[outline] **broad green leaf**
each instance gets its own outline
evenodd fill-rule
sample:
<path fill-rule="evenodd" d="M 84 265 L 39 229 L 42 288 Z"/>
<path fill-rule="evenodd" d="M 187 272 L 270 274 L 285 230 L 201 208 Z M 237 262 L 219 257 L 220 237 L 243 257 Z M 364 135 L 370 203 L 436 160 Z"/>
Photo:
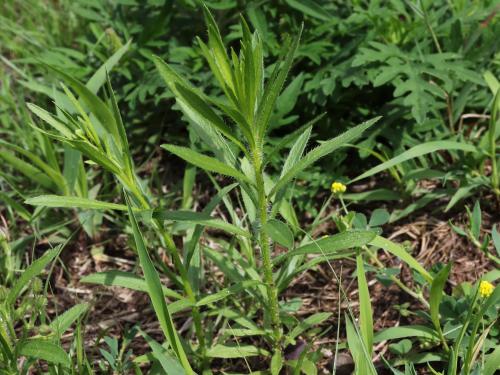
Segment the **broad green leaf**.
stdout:
<path fill-rule="evenodd" d="M 284 363 L 281 351 L 276 351 L 273 355 L 271 359 L 271 363 L 270 367 L 271 375 L 279 375 Z"/>
<path fill-rule="evenodd" d="M 252 181 L 246 176 L 232 167 L 214 158 L 199 153 L 188 148 L 166 144 L 160 146 L 165 149 L 184 160 L 198 167 L 210 172 L 213 172 L 232 177 L 238 180 L 252 184 Z"/>
<path fill-rule="evenodd" d="M 258 348 L 252 345 L 237 345 L 231 346 L 219 344 L 212 347 L 207 350 L 206 356 L 210 358 L 223 358 L 227 359 L 234 358 L 240 358 L 256 356 L 266 356 L 269 354 L 266 350 Z"/>
<path fill-rule="evenodd" d="M 44 360 L 50 363 L 62 365 L 68 368 L 71 364 L 71 361 L 66 353 L 60 346 L 46 340 L 42 339 L 30 339 L 22 342 L 19 346 L 19 354 L 22 356 L 38 359 Z"/>
<path fill-rule="evenodd" d="M 297 163 L 283 176 L 280 179 L 272 189 L 269 196 L 272 196 L 287 184 L 301 172 L 321 158 L 329 154 L 340 147 L 345 146 L 350 142 L 357 138 L 368 128 L 380 119 L 380 117 L 376 117 L 353 128 L 345 132 L 337 137 L 323 143 L 307 154 Z"/>
<path fill-rule="evenodd" d="M 379 236 L 376 236 L 369 244 L 377 247 L 382 248 L 400 259 L 405 262 L 409 266 L 418 272 L 430 283 L 432 283 L 433 278 L 421 265 L 418 261 L 414 258 L 401 246 L 389 240 Z"/>
<path fill-rule="evenodd" d="M 62 314 L 58 316 L 51 322 L 49 326 L 56 332 L 57 337 L 59 337 L 68 330 L 73 323 L 82 315 L 88 310 L 90 305 L 87 303 L 81 303 L 72 307 L 66 311 Z"/>
<path fill-rule="evenodd" d="M 449 141 L 433 141 L 417 145 L 393 158 L 370 169 L 354 179 L 350 182 L 355 182 L 371 176 L 397 165 L 405 161 L 412 159 L 431 153 L 442 150 L 461 150 L 467 152 L 476 152 L 478 148 L 464 143 Z"/>
<path fill-rule="evenodd" d="M 385 209 L 380 209 L 380 208 L 374 210 L 371 215 L 368 225 L 371 227 L 379 226 L 384 224 L 388 222 L 390 218 L 390 216 L 389 212 Z"/>
<path fill-rule="evenodd" d="M 356 271 L 358 283 L 358 288 L 360 308 L 360 332 L 369 356 L 372 356 L 373 334 L 373 316 L 369 292 L 368 285 L 366 278 L 363 259 L 361 254 L 358 254 L 356 258 Z"/>
<path fill-rule="evenodd" d="M 194 374 L 183 348 L 177 333 L 164 298 L 163 290 L 159 276 L 151 260 L 134 214 L 129 202 L 129 198 L 125 196 L 127 201 L 128 211 L 134 238 L 136 245 L 140 263 L 148 288 L 148 293 L 151 299 L 152 304 L 163 332 L 173 350 L 176 354 L 182 365 L 189 375 Z"/>
<path fill-rule="evenodd" d="M 144 279 L 132 273 L 116 270 L 110 270 L 102 272 L 95 273 L 85 276 L 80 279 L 80 282 L 84 283 L 97 284 L 101 285 L 122 287 L 138 291 L 148 292 L 148 285 Z M 180 294 L 162 285 L 162 288 L 164 296 L 179 299 L 184 298 Z"/>
<path fill-rule="evenodd" d="M 270 219 L 263 225 L 263 229 L 268 235 L 272 240 L 287 248 L 288 249 L 292 249 L 294 244 L 294 237 L 292 232 L 288 226 L 284 223 L 276 219 Z"/>
<path fill-rule="evenodd" d="M 449 273 L 451 269 L 451 263 L 447 263 L 449 264 L 441 270 L 436 276 L 433 280 L 431 284 L 429 300 L 430 312 L 431 319 L 434 325 L 439 332 L 441 332 L 441 327 L 439 317 L 439 309 L 443 294 L 445 284 L 448 278 Z"/>
<path fill-rule="evenodd" d="M 58 208 L 77 208 L 84 209 L 107 210 L 113 210 L 126 211 L 127 207 L 121 204 L 117 204 L 94 200 L 92 199 L 68 196 L 46 195 L 41 195 L 41 196 L 30 198 L 25 201 L 25 203 L 31 205 Z"/>
<path fill-rule="evenodd" d="M 490 354 L 486 355 L 484 359 L 484 366 L 483 370 L 482 375 L 494 375 L 500 368 L 500 346 L 497 346 L 494 351 Z"/>
<path fill-rule="evenodd" d="M 43 254 L 40 258 L 36 259 L 33 263 L 28 266 L 14 284 L 7 295 L 5 302 L 7 306 L 12 305 L 15 301 L 21 294 L 23 290 L 32 279 L 40 274 L 51 261 L 57 257 L 62 249 L 62 245 L 55 248 L 50 250 L 49 250 Z"/>

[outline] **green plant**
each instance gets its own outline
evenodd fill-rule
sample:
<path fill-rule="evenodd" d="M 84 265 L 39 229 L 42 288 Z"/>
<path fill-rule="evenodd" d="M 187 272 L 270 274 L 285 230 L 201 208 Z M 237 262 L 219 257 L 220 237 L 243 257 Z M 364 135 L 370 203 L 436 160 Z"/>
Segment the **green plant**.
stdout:
<path fill-rule="evenodd" d="M 78 118 L 68 113 L 60 121 L 46 112 L 40 117 L 59 133 L 45 132 L 51 136 L 68 144 L 114 175 L 125 191 L 127 206 L 78 197 L 42 196 L 29 199 L 28 204 L 50 207 L 77 207 L 81 209 L 105 209 L 123 211 L 128 209 L 137 251 L 145 279 L 135 287 L 148 292 L 170 348 L 186 371 L 192 372 L 184 347 L 198 359 L 197 367 L 205 369 L 210 358 L 235 358 L 265 354 L 265 349 L 250 345 L 211 343 L 203 330 L 203 319 L 214 313 L 210 308 L 203 314 L 201 308 L 211 306 L 246 287 L 252 301 L 261 301 L 264 314 L 263 323 L 251 323 L 252 335 L 261 336 L 273 349 L 271 364 L 275 373 L 280 369 L 284 343 L 293 343 L 299 334 L 328 317 L 324 314 L 305 325 L 288 315 L 280 305 L 278 293 L 286 288 L 296 275 L 324 261 L 352 255 L 353 249 L 369 243 L 394 253 L 426 276 L 427 272 L 409 255 L 397 245 L 378 236 L 370 230 L 347 231 L 315 241 L 305 232 L 300 246 L 295 247 L 295 235 L 302 233 L 286 208 L 290 206 L 285 199 L 290 183 L 297 175 L 316 161 L 358 137 L 378 119 L 373 119 L 323 143 L 303 156 L 315 120 L 308 124 L 306 130 L 296 138 L 282 169 L 281 176 L 273 181 L 264 170 L 268 162 L 266 148 L 273 111 L 293 60 L 301 34 L 289 43 L 267 79 L 264 69 L 262 44 L 258 33 L 251 34 L 245 20 L 241 21 L 242 38 L 239 56 L 233 51 L 229 57 L 214 19 L 205 7 L 209 36 L 208 44 L 197 40 L 226 99 L 209 96 L 198 90 L 160 59 L 156 59 L 157 68 L 198 134 L 207 144 L 214 156 L 204 155 L 191 149 L 170 144 L 162 146 L 177 156 L 206 171 L 228 176 L 238 182 L 243 210 L 247 213 L 240 219 L 227 195 L 237 184 L 220 189 L 214 180 L 219 193 L 201 213 L 186 211 L 168 211 L 152 206 L 150 197 L 136 176 L 125 133 L 114 96 L 108 81 L 107 102 L 101 100 L 80 83 L 59 70 L 53 70 L 65 80 L 79 96 L 78 100 L 63 86 L 66 94 L 79 114 Z M 212 295 L 202 296 L 200 286 L 203 281 L 199 266 L 202 259 L 202 249 L 206 256 L 227 272 L 229 286 Z M 204 226 L 222 229 L 235 237 L 225 247 L 230 258 L 222 259 L 214 249 L 201 248 L 198 242 Z M 143 219 L 156 233 L 173 261 L 175 272 L 164 266 L 155 251 L 149 253 L 135 217 Z M 189 309 L 193 317 L 197 343 L 182 342 L 175 329 L 171 315 L 176 311 L 175 304 Z M 185 239 L 189 242 L 182 255 L 176 247 L 164 221 L 191 224 L 195 230 Z M 234 224 L 213 218 L 209 214 L 222 199 Z M 162 287 L 155 266 L 167 274 L 173 283 L 183 289 L 183 295 Z M 286 254 L 272 256 L 272 242 L 290 248 Z M 164 303 L 163 294 L 178 300 L 169 307 Z M 308 262 L 305 254 L 319 254 L 317 259 Z M 110 285 L 123 283 L 115 273 Z M 103 283 L 97 275 L 85 281 Z M 121 277 L 133 281 L 135 276 L 126 274 Z M 88 115 L 79 101 L 88 108 L 93 116 Z M 370 328 L 363 327 L 365 340 Z M 238 269 L 227 261 L 233 258 Z M 257 270 L 260 266 L 263 271 L 262 279 Z M 288 223 L 278 220 L 278 213 Z M 257 257 L 254 251 L 255 244 L 259 252 Z M 41 112 L 31 105 L 37 115 Z M 363 266 L 358 256 L 358 267 Z M 363 321 L 371 319 L 367 314 Z"/>
<path fill-rule="evenodd" d="M 59 342 L 61 337 L 88 309 L 89 305 L 85 303 L 76 305 L 58 316 L 47 325 L 48 318 L 45 312 L 47 302 L 46 293 L 47 289 L 38 277 L 49 264 L 57 258 L 62 249 L 61 245 L 48 251 L 26 268 L 14 283 L 4 283 L 0 292 L 0 357 L 0 374 L 27 374 L 30 370 L 39 366 L 41 360 L 45 361 L 52 372 L 59 368 L 63 368 L 64 373 L 72 374 L 72 361 Z M 22 357 L 26 358 L 26 361 L 18 361 Z"/>

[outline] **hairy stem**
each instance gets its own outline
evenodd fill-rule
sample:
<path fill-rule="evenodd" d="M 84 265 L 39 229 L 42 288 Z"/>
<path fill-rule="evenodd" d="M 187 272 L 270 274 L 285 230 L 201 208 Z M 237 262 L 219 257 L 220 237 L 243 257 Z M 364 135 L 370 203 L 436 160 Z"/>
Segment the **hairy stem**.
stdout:
<path fill-rule="evenodd" d="M 264 274 L 264 280 L 267 288 L 268 300 L 268 306 L 270 314 L 271 322 L 273 328 L 274 344 L 275 351 L 281 351 L 282 329 L 279 315 L 278 294 L 276 286 L 273 279 L 273 273 L 271 257 L 270 241 L 267 234 L 263 228 L 266 223 L 268 218 L 267 207 L 268 202 L 264 186 L 264 182 L 261 157 L 261 152 L 254 152 L 254 167 L 256 180 L 258 199 L 258 207 L 260 223 L 259 234 L 259 240 L 261 251 Z"/>

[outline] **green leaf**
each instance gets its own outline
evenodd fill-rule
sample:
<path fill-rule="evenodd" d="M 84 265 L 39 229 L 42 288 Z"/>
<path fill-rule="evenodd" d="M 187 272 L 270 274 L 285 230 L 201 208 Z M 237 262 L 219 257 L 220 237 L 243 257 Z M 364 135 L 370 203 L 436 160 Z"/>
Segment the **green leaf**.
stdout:
<path fill-rule="evenodd" d="M 240 181 L 252 184 L 252 181 L 246 176 L 232 167 L 214 158 L 199 153 L 185 147 L 176 146 L 167 144 L 160 146 L 165 149 L 184 160 L 198 167 L 210 172 L 213 172 L 228 176 L 233 177 Z"/>
<path fill-rule="evenodd" d="M 370 357 L 369 357 L 367 349 L 357 329 L 352 321 L 347 314 L 345 316 L 347 339 L 348 346 L 353 358 L 355 366 L 355 374 L 367 374 L 375 375 L 377 374 Z"/>
<path fill-rule="evenodd" d="M 271 375 L 279 375 L 284 363 L 281 351 L 276 351 L 273 355 L 271 359 L 271 364 L 270 368 L 271 372 Z"/>
<path fill-rule="evenodd" d="M 393 158 L 370 169 L 354 179 L 350 182 L 352 183 L 371 176 L 397 165 L 405 161 L 412 159 L 431 153 L 442 150 L 460 150 L 468 152 L 476 152 L 477 148 L 471 145 L 458 142 L 448 141 L 433 141 L 417 145 Z"/>
<path fill-rule="evenodd" d="M 185 375 L 186 373 L 181 365 L 177 359 L 167 352 L 165 348 L 152 338 L 148 334 L 141 330 L 139 331 L 151 348 L 154 356 L 158 361 L 167 375 Z"/>
<path fill-rule="evenodd" d="M 66 353 L 60 346 L 46 340 L 42 339 L 30 339 L 22 342 L 19 346 L 19 354 L 22 356 L 38 359 L 44 360 L 50 363 L 64 365 L 62 366 L 68 367 L 71 365 L 71 361 Z"/>
<path fill-rule="evenodd" d="M 97 284 L 101 285 L 122 287 L 143 292 L 148 292 L 148 285 L 144 279 L 134 274 L 127 272 L 116 270 L 111 270 L 102 272 L 95 273 L 85 276 L 80 279 L 80 282 L 84 283 Z M 162 285 L 162 288 L 164 296 L 179 299 L 183 298 L 180 294 Z"/>
<path fill-rule="evenodd" d="M 417 325 L 413 325 L 411 326 L 403 326 L 386 328 L 381 331 L 376 333 L 374 338 L 374 342 L 377 343 L 388 340 L 393 340 L 397 339 L 406 338 L 419 337 L 435 341 L 439 341 L 439 337 L 435 330 L 427 326 Z"/>
<path fill-rule="evenodd" d="M 492 229 L 492 240 L 497 253 L 500 257 L 500 234 L 497 230 L 497 228 L 495 224 Z"/>
<path fill-rule="evenodd" d="M 231 287 L 223 289 L 213 294 L 204 297 L 197 301 L 196 306 L 200 307 L 209 304 L 219 301 L 233 294 L 238 293 L 242 291 L 257 285 L 262 284 L 261 282 L 253 280 L 246 280 L 231 286 Z"/>
<path fill-rule="evenodd" d="M 63 123 L 52 115 L 52 114 L 45 110 L 33 104 L 29 103 L 28 102 L 27 106 L 30 110 L 32 112 L 41 119 L 56 130 L 66 138 L 71 139 L 75 138 L 74 132 L 70 129 Z"/>
<path fill-rule="evenodd" d="M 27 177 L 35 183 L 40 185 L 49 190 L 53 190 L 55 185 L 51 178 L 47 176 L 44 172 L 30 164 L 21 159 L 17 157 L 12 153 L 2 150 L 0 153 L 0 158 L 3 158 L 8 163 L 15 169 L 22 174 Z"/>
<path fill-rule="evenodd" d="M 79 98 L 87 107 L 90 112 L 93 113 L 106 130 L 111 134 L 117 145 L 121 147 L 121 140 L 119 132 L 113 113 L 103 101 L 80 82 L 68 74 L 48 64 L 47 67 L 63 78 L 79 96 Z"/>
<path fill-rule="evenodd" d="M 287 343 L 291 344 L 296 337 L 300 335 L 305 331 L 314 326 L 320 324 L 329 318 L 333 314 L 324 312 L 322 313 L 316 313 L 310 316 L 302 321 L 296 326 L 292 329 L 290 333 L 287 334 L 286 341 Z"/>
<path fill-rule="evenodd" d="M 303 28 L 302 24 L 298 33 L 288 49 L 286 56 L 278 61 L 274 70 L 266 86 L 257 112 L 256 124 L 258 139 L 262 140 L 266 132 L 269 125 L 269 121 L 274 110 L 276 101 L 281 91 L 292 64 L 295 53 L 299 45 L 301 35 Z"/>
<path fill-rule="evenodd" d="M 433 278 L 421 265 L 418 261 L 414 258 L 401 246 L 389 240 L 379 236 L 377 236 L 372 240 L 370 241 L 370 245 L 382 248 L 394 255 L 406 263 L 412 268 L 418 272 L 430 283 L 432 283 Z"/>
<path fill-rule="evenodd" d="M 361 335 L 370 357 L 372 355 L 373 335 L 373 316 L 369 292 L 368 285 L 366 278 L 362 255 L 358 254 L 356 258 L 356 269 L 358 284 L 358 288 L 360 308 L 360 327 Z"/>
<path fill-rule="evenodd" d="M 283 176 L 280 179 L 272 189 L 269 195 L 271 197 L 287 184 L 301 172 L 321 158 L 329 154 L 340 147 L 347 146 L 347 144 L 357 138 L 368 128 L 380 119 L 382 117 L 376 117 L 353 128 L 334 138 L 323 143 L 307 154 L 297 163 Z"/>
<path fill-rule="evenodd" d="M 481 210 L 479 201 L 476 201 L 475 205 L 474 206 L 472 214 L 470 218 L 471 222 L 471 233 L 476 240 L 479 240 L 480 236 L 481 226 Z"/>
<path fill-rule="evenodd" d="M 289 249 L 293 248 L 294 242 L 294 238 L 293 234 L 288 225 L 276 219 L 270 219 L 263 225 L 263 229 L 268 235 L 272 240 Z"/>
<path fill-rule="evenodd" d="M 439 309 L 443 294 L 444 287 L 451 269 L 451 263 L 450 263 L 445 267 L 438 273 L 434 279 L 431 284 L 429 300 L 430 309 L 430 313 L 431 319 L 434 325 L 439 332 L 441 331 L 441 327 L 439 317 Z"/>
<path fill-rule="evenodd" d="M 376 233 L 371 231 L 353 230 L 344 232 L 323 238 L 297 248 L 285 254 L 276 257 L 273 262 L 278 263 L 285 259 L 296 255 L 307 254 L 321 254 L 325 256 L 331 255 L 341 250 L 360 247 L 369 243 L 375 239 Z"/>
<path fill-rule="evenodd" d="M 108 58 L 104 64 L 99 67 L 99 68 L 92 76 L 87 82 L 85 86 L 86 86 L 88 90 L 94 94 L 96 94 L 101 86 L 106 82 L 106 78 L 108 74 L 120 60 L 123 56 L 128 50 L 131 44 L 131 39 L 128 42 L 113 53 L 113 55 Z"/>
<path fill-rule="evenodd" d="M 286 0 L 287 3 L 293 8 L 297 9 L 305 14 L 313 17 L 323 21 L 329 21 L 333 18 L 321 5 L 316 2 L 312 0 Z"/>
<path fill-rule="evenodd" d="M 127 203 L 129 216 L 134 238 L 136 245 L 141 267 L 143 271 L 146 283 L 148 287 L 148 291 L 153 307 L 158 319 L 163 332 L 169 343 L 173 349 L 185 370 L 190 374 L 195 374 L 192 370 L 177 333 L 165 301 L 161 282 L 158 274 L 151 260 L 132 208 L 130 204 L 128 196 L 125 196 Z"/>
<path fill-rule="evenodd" d="M 270 355 L 266 350 L 258 348 L 252 345 L 239 345 L 231 346 L 218 344 L 212 347 L 207 350 L 206 356 L 210 358 L 223 358 L 227 359 L 234 358 L 240 358 L 256 356 L 260 355 L 265 356 Z"/>
<path fill-rule="evenodd" d="M 369 243 L 376 237 L 376 233 L 372 231 L 358 230 L 352 230 L 321 238 L 311 243 L 302 246 L 288 253 L 287 256 L 291 256 L 303 254 L 317 254 L 315 253 L 330 255 L 340 250 L 360 247 Z"/>
<path fill-rule="evenodd" d="M 170 220 L 178 222 L 184 222 L 191 223 L 194 225 L 201 225 L 219 229 L 226 231 L 226 232 L 245 237 L 250 237 L 251 235 L 248 231 L 219 219 L 211 217 L 208 213 L 189 211 L 155 211 L 153 215 L 156 218 L 162 220 Z"/>
<path fill-rule="evenodd" d="M 380 226 L 388 222 L 390 218 L 390 214 L 389 213 L 386 209 L 382 209 L 378 208 L 380 209 L 376 209 L 373 211 L 368 224 L 371 227 Z"/>
<path fill-rule="evenodd" d="M 121 204 L 117 204 L 94 200 L 92 199 L 68 196 L 46 195 L 39 196 L 27 199 L 24 203 L 31 205 L 58 208 L 77 208 L 84 209 L 107 210 L 113 210 L 126 211 L 127 207 Z"/>
<path fill-rule="evenodd" d="M 17 298 L 21 295 L 22 291 L 33 278 L 39 275 L 50 262 L 57 257 L 62 249 L 62 246 L 57 246 L 56 248 L 49 250 L 43 254 L 40 258 L 36 259 L 32 264 L 28 266 L 14 284 L 10 290 L 5 300 L 5 304 L 8 306 L 13 304 Z"/>
<path fill-rule="evenodd" d="M 62 314 L 58 316 L 51 322 L 49 326 L 56 332 L 56 336 L 59 337 L 68 330 L 73 323 L 82 315 L 88 310 L 90 305 L 87 303 L 81 303 L 72 307 L 66 311 Z"/>
<path fill-rule="evenodd" d="M 484 366 L 483 370 L 482 375 L 494 375 L 498 370 L 500 367 L 500 346 L 497 346 L 494 351 L 486 356 L 485 355 L 484 362 Z"/>
<path fill-rule="evenodd" d="M 283 177 L 301 158 L 311 134 L 312 126 L 309 126 L 297 139 L 291 149 L 287 158 L 284 163 L 280 177 Z"/>

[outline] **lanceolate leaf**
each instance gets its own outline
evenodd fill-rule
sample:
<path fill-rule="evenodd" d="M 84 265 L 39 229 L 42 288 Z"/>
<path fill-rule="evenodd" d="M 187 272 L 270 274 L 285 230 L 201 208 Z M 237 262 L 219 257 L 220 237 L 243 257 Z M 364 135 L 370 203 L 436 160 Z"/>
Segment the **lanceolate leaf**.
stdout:
<path fill-rule="evenodd" d="M 363 246 L 375 239 L 377 233 L 370 231 L 359 231 L 349 231 L 337 234 L 316 240 L 311 243 L 302 246 L 285 254 L 278 256 L 273 260 L 276 264 L 288 258 L 296 255 L 307 254 L 316 254 L 328 256 L 345 249 L 349 249 Z"/>
<path fill-rule="evenodd" d="M 371 176 L 408 160 L 441 150 L 460 150 L 468 152 L 473 152 L 477 150 L 474 146 L 463 143 L 450 141 L 433 141 L 417 145 L 393 158 L 368 170 L 351 181 L 354 182 Z"/>
<path fill-rule="evenodd" d="M 109 72 L 113 69 L 123 56 L 128 50 L 132 41 L 130 39 L 126 44 L 121 47 L 111 56 L 108 59 L 92 76 L 87 82 L 85 86 L 94 94 L 98 94 L 97 93 L 99 89 L 106 81 L 106 77 Z"/>
<path fill-rule="evenodd" d="M 95 273 L 85 276 L 80 279 L 80 282 L 85 283 L 113 286 L 122 287 L 138 291 L 148 292 L 148 285 L 144 279 L 132 273 L 116 270 L 111 270 L 102 272 Z M 177 299 L 182 299 L 183 297 L 178 293 L 162 285 L 162 289 L 165 296 Z"/>
<path fill-rule="evenodd" d="M 120 204 L 111 203 L 85 198 L 68 196 L 46 195 L 41 195 L 41 196 L 30 198 L 25 201 L 26 204 L 37 206 L 64 208 L 77 208 L 84 209 L 107 210 L 114 210 L 125 211 L 127 210 L 127 206 Z"/>
<path fill-rule="evenodd" d="M 266 350 L 258 348 L 252 345 L 238 345 L 230 346 L 220 345 L 216 345 L 207 351 L 207 357 L 216 358 L 241 358 L 262 355 L 267 355 L 269 354 Z"/>
<path fill-rule="evenodd" d="M 49 326 L 55 331 L 57 336 L 59 336 L 66 332 L 75 321 L 87 311 L 89 307 L 89 303 L 81 303 L 72 307 L 59 316 L 51 322 Z"/>
<path fill-rule="evenodd" d="M 186 374 L 186 373 L 181 365 L 178 360 L 169 353 L 168 353 L 166 349 L 143 331 L 141 329 L 140 331 L 142 335 L 151 348 L 154 356 L 158 361 L 167 375 L 182 375 Z"/>
<path fill-rule="evenodd" d="M 293 248 L 294 241 L 294 237 L 292 232 L 286 224 L 281 221 L 274 219 L 269 219 L 263 227 L 264 231 L 269 235 L 272 240 L 289 249 Z"/>
<path fill-rule="evenodd" d="M 450 263 L 440 271 L 436 276 L 431 284 L 429 302 L 431 319 L 434 325 L 439 332 L 441 332 L 441 328 L 439 316 L 439 309 L 441 301 L 443 296 L 443 292 L 445 284 L 448 278 L 448 275 L 451 269 L 451 263 Z"/>
<path fill-rule="evenodd" d="M 137 221 L 130 205 L 128 197 L 126 195 L 129 216 L 138 253 L 141 267 L 143 271 L 148 288 L 148 293 L 151 299 L 152 304 L 164 334 L 173 350 L 176 354 L 182 365 L 189 375 L 194 374 L 192 370 L 177 333 L 164 298 L 161 282 L 157 272 L 153 264 L 146 248 L 145 242 L 139 229 Z"/>
<path fill-rule="evenodd" d="M 276 193 L 301 172 L 321 158 L 327 155 L 357 138 L 368 128 L 380 119 L 380 117 L 376 117 L 353 128 L 345 132 L 337 137 L 325 142 L 307 154 L 297 163 L 283 176 L 280 179 L 272 189 L 269 195 L 272 196 Z"/>
<path fill-rule="evenodd" d="M 207 171 L 217 173 L 235 178 L 240 181 L 251 183 L 250 179 L 242 173 L 230 166 L 214 158 L 199 153 L 188 148 L 166 144 L 161 146 L 177 156 L 194 165 Z"/>
<path fill-rule="evenodd" d="M 7 295 L 5 302 L 8 305 L 12 305 L 18 297 L 19 297 L 23 290 L 32 279 L 40 274 L 51 261 L 57 257 L 63 247 L 59 246 L 55 248 L 44 253 L 41 257 L 37 259 L 29 266 L 28 266 L 14 284 Z"/>
<path fill-rule="evenodd" d="M 303 25 L 298 34 L 293 41 L 283 61 L 283 65 L 281 67 L 281 61 L 277 61 L 275 71 L 269 80 L 266 87 L 258 110 L 258 114 L 256 122 L 257 128 L 257 132 L 260 140 L 264 136 L 269 125 L 269 120 L 272 114 L 277 99 L 280 93 L 287 76 L 292 64 L 294 56 L 299 44 Z"/>
<path fill-rule="evenodd" d="M 432 283 L 433 278 L 422 266 L 418 261 L 414 258 L 401 246 L 391 241 L 380 236 L 376 236 L 373 240 L 370 241 L 370 245 L 382 248 L 387 251 L 399 258 L 422 275 L 429 283 Z"/>
<path fill-rule="evenodd" d="M 358 282 L 358 288 L 360 308 L 360 329 L 361 335 L 368 352 L 368 356 L 372 354 L 373 335 L 373 321 L 372 310 L 368 285 L 366 278 L 362 255 L 358 254 L 356 258 L 356 270 Z"/>
<path fill-rule="evenodd" d="M 71 365 L 69 358 L 65 351 L 59 346 L 44 339 L 31 339 L 25 341 L 20 344 L 19 351 L 20 355 L 32 358 L 44 360 L 50 363 L 55 364 L 59 364 L 68 367 Z"/>

